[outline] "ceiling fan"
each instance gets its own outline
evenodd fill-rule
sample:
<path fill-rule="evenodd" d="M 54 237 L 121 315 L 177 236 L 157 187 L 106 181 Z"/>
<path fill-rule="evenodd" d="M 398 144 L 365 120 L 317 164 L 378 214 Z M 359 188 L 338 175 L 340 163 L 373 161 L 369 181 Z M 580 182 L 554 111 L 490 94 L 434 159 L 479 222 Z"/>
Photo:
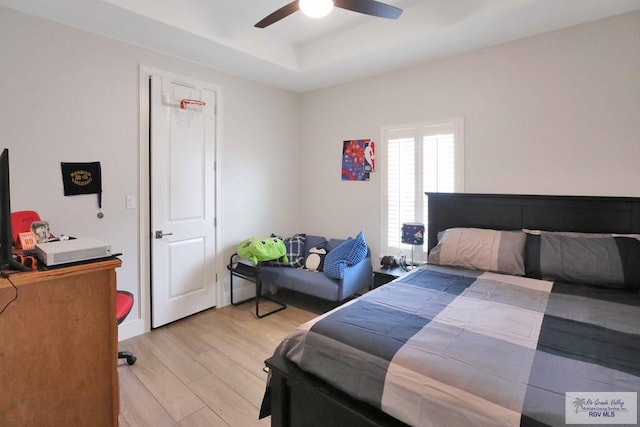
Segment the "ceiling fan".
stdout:
<path fill-rule="evenodd" d="M 340 8 L 373 16 L 391 19 L 396 19 L 403 13 L 402 9 L 373 0 L 295 0 L 272 13 L 254 25 L 258 28 L 264 28 L 286 17 L 299 10 L 308 15 L 314 17 L 320 17 L 325 16 L 331 11 L 334 6 Z"/>

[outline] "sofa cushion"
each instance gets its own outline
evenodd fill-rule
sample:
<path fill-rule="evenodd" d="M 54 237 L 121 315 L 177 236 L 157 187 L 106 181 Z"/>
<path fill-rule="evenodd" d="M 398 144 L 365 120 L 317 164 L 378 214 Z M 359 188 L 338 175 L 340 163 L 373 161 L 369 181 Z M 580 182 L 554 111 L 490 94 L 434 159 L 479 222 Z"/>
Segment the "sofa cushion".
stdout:
<path fill-rule="evenodd" d="M 324 272 L 328 277 L 341 280 L 344 276 L 344 271 L 345 267 L 354 265 L 365 259 L 368 251 L 368 248 L 362 231 L 354 238 L 349 238 L 345 241 L 333 249 L 329 251 L 325 259 Z"/>
<path fill-rule="evenodd" d="M 304 252 L 304 247 L 306 236 L 305 234 L 300 233 L 288 238 L 282 239 L 286 248 L 286 255 L 288 260 L 281 259 L 267 262 L 268 265 L 279 267 L 289 267 L 298 268 L 303 266 L 305 261 Z M 275 238 L 280 236 L 271 235 Z"/>
<path fill-rule="evenodd" d="M 327 247 L 327 251 L 329 252 L 345 242 L 347 240 L 351 238 L 345 239 L 338 239 L 332 238 L 328 240 Z"/>
<path fill-rule="evenodd" d="M 340 282 L 334 279 L 329 278 L 324 274 L 311 272 L 307 270 L 266 266 L 259 268 L 259 278 L 265 283 L 285 288 L 331 301 L 338 301 L 340 294 Z"/>
<path fill-rule="evenodd" d="M 327 253 L 329 250 L 327 247 L 328 241 L 324 236 L 320 236 L 308 234 L 307 233 L 305 241 L 305 251 L 304 255 L 305 259 L 308 257 L 310 249 L 315 247 L 319 248 L 322 247 L 327 248 Z"/>

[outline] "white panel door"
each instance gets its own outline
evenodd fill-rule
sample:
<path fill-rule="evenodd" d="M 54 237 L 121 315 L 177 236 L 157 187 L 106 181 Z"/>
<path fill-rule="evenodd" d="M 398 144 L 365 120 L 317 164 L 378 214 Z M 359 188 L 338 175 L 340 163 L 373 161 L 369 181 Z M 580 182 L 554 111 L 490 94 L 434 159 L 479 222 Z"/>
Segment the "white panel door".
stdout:
<path fill-rule="evenodd" d="M 152 76 L 151 81 L 150 167 L 151 175 L 151 294 L 152 324 L 154 328 L 215 306 L 215 179 L 216 91 L 164 77 Z M 207 103 L 200 111 L 179 108 L 182 99 L 196 99 Z"/>

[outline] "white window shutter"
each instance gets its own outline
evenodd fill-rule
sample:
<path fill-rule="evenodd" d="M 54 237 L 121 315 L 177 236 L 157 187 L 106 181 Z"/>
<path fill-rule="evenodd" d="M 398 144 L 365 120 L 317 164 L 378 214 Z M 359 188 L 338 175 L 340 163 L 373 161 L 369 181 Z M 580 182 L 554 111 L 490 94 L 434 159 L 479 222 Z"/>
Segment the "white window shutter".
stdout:
<path fill-rule="evenodd" d="M 415 140 L 411 138 L 388 139 L 387 146 L 387 155 L 388 159 L 387 166 L 387 192 L 388 196 L 387 205 L 387 222 L 388 226 L 387 243 L 390 247 L 399 247 L 401 239 L 400 227 L 403 222 L 412 221 L 416 205 L 415 188 Z"/>
<path fill-rule="evenodd" d="M 384 129 L 387 159 L 386 167 L 386 199 L 385 226 L 386 241 L 383 249 L 386 254 L 396 255 L 402 253 L 407 254 L 412 246 L 401 244 L 401 226 L 403 222 L 422 222 L 427 225 L 428 200 L 424 192 L 444 192 L 463 191 L 463 150 L 462 119 L 457 119 L 442 122 Z M 426 241 L 423 250 L 427 251 Z"/>

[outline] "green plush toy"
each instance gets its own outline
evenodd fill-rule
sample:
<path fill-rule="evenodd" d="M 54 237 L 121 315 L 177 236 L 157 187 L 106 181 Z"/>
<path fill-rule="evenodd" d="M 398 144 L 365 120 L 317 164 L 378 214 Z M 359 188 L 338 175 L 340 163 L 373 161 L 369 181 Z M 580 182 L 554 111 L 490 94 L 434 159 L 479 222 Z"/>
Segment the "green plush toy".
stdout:
<path fill-rule="evenodd" d="M 263 238 L 251 237 L 241 242 L 238 247 L 237 252 L 239 256 L 250 261 L 255 265 L 262 261 L 281 259 L 284 263 L 289 262 L 286 253 L 286 248 L 283 240 L 275 237 Z"/>

